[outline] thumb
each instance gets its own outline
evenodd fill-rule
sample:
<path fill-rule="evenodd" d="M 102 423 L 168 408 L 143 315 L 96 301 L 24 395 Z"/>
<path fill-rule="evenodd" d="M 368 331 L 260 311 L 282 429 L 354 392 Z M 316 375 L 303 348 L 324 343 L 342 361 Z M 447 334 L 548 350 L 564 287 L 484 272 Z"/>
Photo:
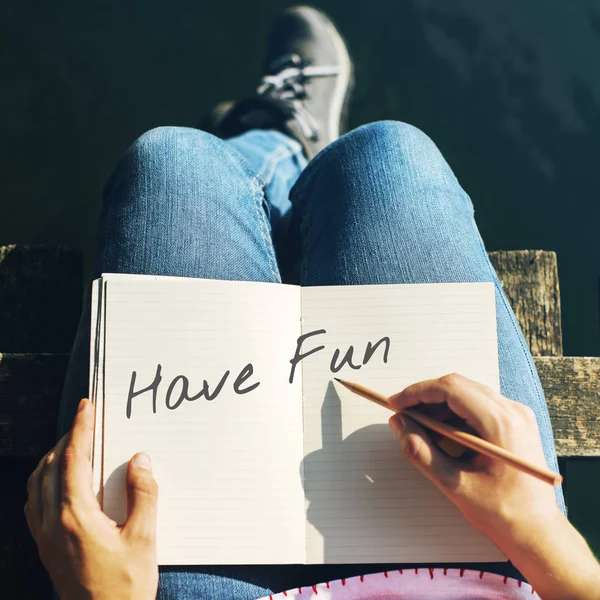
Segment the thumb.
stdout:
<path fill-rule="evenodd" d="M 125 534 L 134 543 L 150 544 L 154 546 L 156 542 L 156 527 L 158 492 L 158 486 L 152 474 L 150 458 L 145 453 L 138 453 L 130 461 L 128 465 L 126 480 L 128 511 L 128 516 L 123 528 Z"/>
<path fill-rule="evenodd" d="M 442 490 L 454 488 L 456 484 L 459 467 L 453 459 L 439 449 L 422 426 L 406 415 L 396 414 L 390 418 L 389 423 L 391 427 L 398 436 L 402 444 L 404 455 L 411 462 L 427 477 L 431 480 Z"/>

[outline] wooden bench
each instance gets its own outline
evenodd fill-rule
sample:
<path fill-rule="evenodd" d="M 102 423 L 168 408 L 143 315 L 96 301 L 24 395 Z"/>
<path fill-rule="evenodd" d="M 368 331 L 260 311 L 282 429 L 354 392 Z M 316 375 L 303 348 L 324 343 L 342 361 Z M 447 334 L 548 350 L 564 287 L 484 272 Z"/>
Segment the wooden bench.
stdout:
<path fill-rule="evenodd" d="M 38 560 L 34 544 L 27 532 L 22 510 L 25 499 L 25 482 L 37 461 L 54 443 L 60 396 L 69 353 L 79 318 L 83 288 L 81 252 L 68 248 L 0 246 L 0 460 L 3 483 L 0 499 L 0 577 L 3 598 L 16 600 L 49 597 L 49 582 Z M 600 456 L 600 357 L 562 357 L 562 340 L 560 296 L 556 253 L 543 251 L 503 251 L 490 253 L 490 258 L 499 276 L 533 354 L 546 395 L 559 458 Z M 563 459 L 561 466 L 564 476 L 566 467 Z"/>

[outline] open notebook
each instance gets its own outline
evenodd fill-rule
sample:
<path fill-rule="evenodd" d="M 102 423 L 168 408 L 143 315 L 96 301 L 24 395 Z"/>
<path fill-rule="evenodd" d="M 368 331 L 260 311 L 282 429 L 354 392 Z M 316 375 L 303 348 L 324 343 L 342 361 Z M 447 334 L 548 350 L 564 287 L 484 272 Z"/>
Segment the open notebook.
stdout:
<path fill-rule="evenodd" d="M 399 441 L 387 425 L 390 412 L 334 384 L 333 376 L 355 381 L 388 395 L 418 381 L 457 371 L 498 390 L 499 384 L 494 292 L 492 283 L 317 287 L 109 274 L 93 283 L 90 395 L 97 405 L 93 455 L 94 484 L 105 513 L 122 523 L 127 512 L 124 488 L 125 464 L 139 450 L 150 454 L 159 488 L 158 552 L 159 564 L 239 564 L 498 561 L 507 560 L 489 541 L 468 524 L 450 501 L 403 457 Z"/>

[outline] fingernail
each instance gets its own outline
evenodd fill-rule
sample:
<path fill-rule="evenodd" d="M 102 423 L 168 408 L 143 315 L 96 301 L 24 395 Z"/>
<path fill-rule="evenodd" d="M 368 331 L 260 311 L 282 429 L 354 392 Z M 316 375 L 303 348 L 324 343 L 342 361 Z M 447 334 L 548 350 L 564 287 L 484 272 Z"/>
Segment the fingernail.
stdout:
<path fill-rule="evenodd" d="M 85 409 L 88 403 L 88 400 L 84 398 L 84 399 L 81 400 L 78 406 L 77 412 L 79 413 Z"/>
<path fill-rule="evenodd" d="M 151 470 L 151 463 L 150 459 L 148 455 L 144 453 L 137 453 L 134 458 L 134 465 L 137 467 L 149 470 Z"/>

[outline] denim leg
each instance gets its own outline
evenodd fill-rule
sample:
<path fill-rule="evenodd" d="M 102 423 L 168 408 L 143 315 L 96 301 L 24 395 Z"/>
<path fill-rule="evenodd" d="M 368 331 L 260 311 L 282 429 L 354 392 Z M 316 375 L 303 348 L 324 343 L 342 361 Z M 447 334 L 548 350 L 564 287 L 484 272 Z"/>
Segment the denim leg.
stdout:
<path fill-rule="evenodd" d="M 326 285 L 453 282 L 493 282 L 496 287 L 497 320 L 501 386 L 504 395 L 528 405 L 535 410 L 549 468 L 557 469 L 554 440 L 544 395 L 529 351 L 488 257 L 474 219 L 473 205 L 434 143 L 423 133 L 410 125 L 394 122 L 381 122 L 362 127 L 339 139 L 317 156 L 302 175 L 292 192 L 292 198 L 302 217 L 301 229 L 303 242 L 302 285 Z M 557 488 L 559 504 L 562 508 L 562 496 Z"/>
<path fill-rule="evenodd" d="M 227 140 L 245 159 L 265 184 L 264 191 L 269 210 L 273 242 L 282 278 L 285 283 L 298 283 L 297 266 L 299 256 L 298 247 L 298 228 L 292 225 L 292 207 L 289 197 L 289 192 L 307 163 L 300 143 L 277 131 L 251 130 L 239 136 Z"/>
<path fill-rule="evenodd" d="M 251 130 L 238 136 L 228 139 L 227 143 L 232 146 L 241 154 L 265 185 L 265 196 L 269 206 L 270 221 L 274 237 L 285 237 L 288 232 L 289 220 L 292 206 L 289 197 L 290 190 L 307 164 L 307 160 L 303 153 L 302 147 L 299 142 L 277 131 L 257 130 Z"/>
<path fill-rule="evenodd" d="M 280 277 L 271 241 L 268 208 L 264 195 L 264 184 L 236 150 L 217 138 L 201 131 L 186 128 L 162 127 L 150 131 L 140 137 L 126 152 L 105 187 L 100 218 L 94 278 L 104 273 L 128 273 L 279 282 Z M 59 425 L 61 433 L 69 428 L 79 399 L 88 393 L 90 306 L 86 302 L 72 352 L 64 388 Z"/>
<path fill-rule="evenodd" d="M 328 285 L 453 282 L 491 282 L 495 283 L 501 389 L 505 396 L 528 405 L 535 411 L 548 467 L 558 470 L 552 430 L 544 395 L 532 359 L 517 322 L 489 260 L 474 219 L 473 205 L 436 146 L 425 134 L 412 126 L 396 122 L 380 122 L 361 127 L 343 136 L 321 152 L 307 167 L 291 192 L 291 200 L 301 220 L 302 255 L 301 279 L 303 285 Z M 564 512 L 562 489 L 557 487 L 557 502 Z"/>
<path fill-rule="evenodd" d="M 264 192 L 266 183 L 259 174 L 272 172 L 269 156 L 257 157 L 252 165 L 230 144 L 198 130 L 172 127 L 155 129 L 145 134 L 130 147 L 107 183 L 100 220 L 98 249 L 94 277 L 104 273 L 132 273 L 252 281 L 281 282 L 272 243 L 268 204 Z M 159 599 L 251 599 L 269 593 L 269 577 L 273 577 L 273 569 L 257 567 L 161 568 Z M 90 331 L 90 309 L 88 301 L 80 323 L 66 379 L 61 407 L 60 431 L 69 429 L 79 399 L 87 395 Z M 281 140 L 274 138 L 273 151 L 277 150 Z M 286 149 L 282 143 L 279 151 L 283 154 Z"/>

